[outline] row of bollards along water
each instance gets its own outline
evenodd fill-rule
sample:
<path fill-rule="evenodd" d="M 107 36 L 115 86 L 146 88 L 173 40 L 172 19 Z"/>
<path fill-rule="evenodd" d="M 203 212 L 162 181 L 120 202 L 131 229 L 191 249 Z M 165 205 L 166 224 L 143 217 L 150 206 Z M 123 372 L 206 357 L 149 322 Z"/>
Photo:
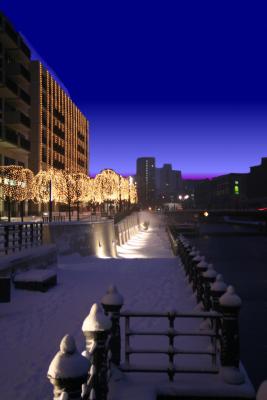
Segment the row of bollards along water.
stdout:
<path fill-rule="evenodd" d="M 233 286 L 227 286 L 223 279 L 222 275 L 217 273 L 212 264 L 207 262 L 204 255 L 202 256 L 197 248 L 190 243 L 183 235 L 179 235 L 176 241 L 169 231 L 172 248 L 175 255 L 179 256 L 182 262 L 185 274 L 195 296 L 198 305 L 197 308 L 205 312 L 214 311 L 221 315 L 219 328 L 220 344 L 220 358 L 222 374 L 225 382 L 235 384 L 240 384 L 244 382 L 244 375 L 240 368 L 240 352 L 239 329 L 239 314 L 242 303 L 241 298 L 237 295 Z M 267 380 L 260 385 L 256 399 L 259 400 L 267 400 Z M 208 318 L 203 324 L 213 324 Z"/>

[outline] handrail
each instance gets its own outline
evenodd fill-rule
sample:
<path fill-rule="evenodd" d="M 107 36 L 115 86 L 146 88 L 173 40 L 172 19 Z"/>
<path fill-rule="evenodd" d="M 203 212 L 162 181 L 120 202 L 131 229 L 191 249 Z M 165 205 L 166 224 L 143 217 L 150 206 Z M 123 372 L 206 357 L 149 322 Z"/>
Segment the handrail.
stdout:
<path fill-rule="evenodd" d="M 27 248 L 41 245 L 43 241 L 43 222 L 16 222 L 14 223 L 8 223 L 0 224 L 0 253 L 9 254 L 7 253 L 13 252 L 20 251 Z"/>
<path fill-rule="evenodd" d="M 217 341 L 220 337 L 219 332 L 220 321 L 222 317 L 221 313 L 213 311 L 201 312 L 179 312 L 175 311 L 165 312 L 138 312 L 128 310 L 120 313 L 120 317 L 125 317 L 125 364 L 121 364 L 120 369 L 125 372 L 165 372 L 169 375 L 169 380 L 173 381 L 175 373 L 218 373 L 219 369 L 217 363 L 218 350 L 217 345 Z M 179 354 L 188 355 L 204 355 L 211 356 L 211 368 L 197 368 L 193 367 L 179 368 L 174 364 L 174 357 Z M 161 367 L 137 365 L 130 364 L 130 354 L 166 354 L 169 359 L 168 365 Z M 169 327 L 162 330 L 140 330 L 130 328 L 130 318 L 167 318 L 169 321 Z M 143 348 L 141 349 L 132 347 L 130 343 L 131 336 L 167 336 L 168 340 L 168 347 L 162 348 Z M 206 337 L 210 338 L 211 346 L 208 350 L 203 348 L 187 349 L 180 349 L 174 346 L 174 338 L 179 336 L 188 337 Z M 210 320 L 210 328 L 203 330 L 197 329 L 189 330 L 191 329 L 179 330 L 175 329 L 174 324 L 175 320 L 184 318 L 203 319 Z"/>

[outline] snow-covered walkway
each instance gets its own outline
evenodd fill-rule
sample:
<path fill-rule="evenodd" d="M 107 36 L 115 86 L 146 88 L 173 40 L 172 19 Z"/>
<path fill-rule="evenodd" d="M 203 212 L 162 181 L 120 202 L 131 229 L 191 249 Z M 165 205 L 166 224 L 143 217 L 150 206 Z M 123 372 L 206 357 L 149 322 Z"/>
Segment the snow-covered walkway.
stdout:
<path fill-rule="evenodd" d="M 45 293 L 24 291 L 12 289 L 12 298 L 10 304 L 0 304 L 0 377 L 1 399 L 10 400 L 52 400 L 52 387 L 46 378 L 47 370 L 51 360 L 58 350 L 61 339 L 67 332 L 75 337 L 78 349 L 82 351 L 86 345 L 81 330 L 82 322 L 89 312 L 92 304 L 99 301 L 109 285 L 113 282 L 123 295 L 125 300 L 124 309 L 143 311 L 167 311 L 175 309 L 181 311 L 191 310 L 196 306 L 189 287 L 185 285 L 184 275 L 177 258 L 173 257 L 163 223 L 159 218 L 150 218 L 149 230 L 140 232 L 126 244 L 118 248 L 118 259 L 105 259 L 75 256 L 59 258 L 58 285 Z M 168 383 L 167 375 L 156 376 L 156 381 L 152 384 L 154 377 L 150 375 L 150 380 L 145 377 L 143 382 L 141 391 L 147 400 L 154 394 L 156 382 L 161 382 L 161 386 Z M 115 400 L 124 399 L 131 400 L 130 393 L 124 393 L 131 387 L 136 386 L 136 380 L 140 379 L 136 376 L 115 384 L 111 392 L 119 388 L 121 395 L 116 394 L 111 398 Z M 138 328 L 158 328 L 159 320 L 145 321 L 138 321 Z M 134 394 L 133 398 L 140 397 L 140 392 Z M 181 382 L 184 378 L 178 377 L 174 378 Z"/>

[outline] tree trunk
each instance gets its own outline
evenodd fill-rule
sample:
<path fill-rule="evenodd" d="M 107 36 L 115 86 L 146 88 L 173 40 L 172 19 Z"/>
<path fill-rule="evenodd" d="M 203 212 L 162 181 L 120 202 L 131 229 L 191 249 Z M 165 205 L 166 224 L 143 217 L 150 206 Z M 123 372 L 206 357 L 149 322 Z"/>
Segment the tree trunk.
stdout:
<path fill-rule="evenodd" d="M 10 197 L 8 197 L 7 200 L 8 215 L 8 222 L 12 221 L 11 220 L 11 204 Z"/>
<path fill-rule="evenodd" d="M 24 201 L 21 201 L 20 204 L 20 212 L 21 222 L 25 221 L 24 220 Z"/>
<path fill-rule="evenodd" d="M 81 202 L 77 201 L 77 220 L 80 220 L 80 206 L 79 208 L 80 203 Z"/>
<path fill-rule="evenodd" d="M 69 200 L 68 205 L 68 207 L 69 221 L 71 221 L 71 203 Z"/>

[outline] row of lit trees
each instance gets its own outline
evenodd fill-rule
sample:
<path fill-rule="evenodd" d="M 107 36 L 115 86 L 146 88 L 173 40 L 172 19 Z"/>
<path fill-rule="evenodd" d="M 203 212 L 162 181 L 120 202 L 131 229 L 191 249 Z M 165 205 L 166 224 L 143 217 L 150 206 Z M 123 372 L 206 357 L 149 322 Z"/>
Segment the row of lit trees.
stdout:
<path fill-rule="evenodd" d="M 93 178 L 91 178 L 82 173 L 68 173 L 70 172 L 54 169 L 50 169 L 46 171 L 41 171 L 35 175 L 28 169 L 15 165 L 10 166 L 0 166 L 0 193 L 1 199 L 7 202 L 8 214 L 8 220 L 10 221 L 12 201 L 19 202 L 21 206 L 21 215 L 23 219 L 23 204 L 25 200 L 31 200 L 36 203 L 48 203 L 49 207 L 50 217 L 52 214 L 52 202 L 61 203 L 68 205 L 69 220 L 71 217 L 71 208 L 75 203 L 77 207 L 77 217 L 79 218 L 80 203 L 88 203 L 96 205 L 106 204 L 119 205 L 127 201 L 129 205 L 137 202 L 137 197 L 136 188 L 134 183 L 132 177 L 125 178 L 110 169 L 106 169 L 102 171 Z"/>

